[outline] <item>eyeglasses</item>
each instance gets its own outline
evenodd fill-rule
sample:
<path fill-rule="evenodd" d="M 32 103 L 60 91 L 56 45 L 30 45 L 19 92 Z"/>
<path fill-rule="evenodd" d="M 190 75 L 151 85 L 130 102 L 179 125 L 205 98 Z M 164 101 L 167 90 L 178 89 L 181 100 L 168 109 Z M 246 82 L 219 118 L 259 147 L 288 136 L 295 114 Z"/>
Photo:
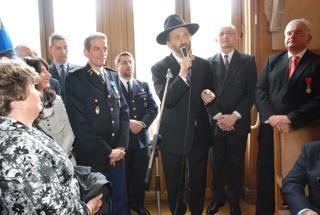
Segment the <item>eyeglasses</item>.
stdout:
<path fill-rule="evenodd" d="M 121 62 L 117 65 L 124 65 L 125 66 L 129 64 L 129 65 L 133 65 L 135 63 L 130 61 L 130 62 L 123 61 L 125 62 Z"/>
<path fill-rule="evenodd" d="M 234 34 L 236 33 L 229 31 L 228 32 L 224 33 L 226 32 L 221 32 L 217 35 L 220 37 L 224 37 L 226 34 L 228 37 L 233 35 Z"/>
<path fill-rule="evenodd" d="M 188 38 L 192 35 L 188 34 L 184 34 L 183 36 L 178 35 L 175 37 L 171 39 L 168 40 L 174 40 L 179 41 L 183 38 Z"/>

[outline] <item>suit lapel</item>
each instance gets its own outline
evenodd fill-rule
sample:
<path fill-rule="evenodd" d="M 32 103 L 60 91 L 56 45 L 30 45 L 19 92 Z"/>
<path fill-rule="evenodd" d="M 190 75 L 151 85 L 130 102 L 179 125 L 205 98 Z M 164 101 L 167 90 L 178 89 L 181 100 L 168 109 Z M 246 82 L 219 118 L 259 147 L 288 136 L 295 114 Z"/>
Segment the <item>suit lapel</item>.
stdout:
<path fill-rule="evenodd" d="M 175 58 L 172 53 L 171 53 L 169 57 L 168 56 L 169 66 L 170 64 L 169 68 L 171 69 L 171 74 L 172 72 L 173 78 L 171 80 L 172 82 L 179 73 L 180 71 L 180 66 L 176 59 Z"/>
<path fill-rule="evenodd" d="M 48 68 L 52 70 L 51 71 L 52 78 L 54 78 L 58 80 L 59 80 L 61 86 L 61 82 L 59 74 L 56 68 L 54 63 L 53 63 L 49 66 L 52 68 Z"/>
<path fill-rule="evenodd" d="M 288 92 L 290 89 L 299 78 L 300 76 L 312 62 L 312 57 L 309 52 L 308 49 L 302 58 L 299 62 L 289 81 L 285 92 Z"/>
<path fill-rule="evenodd" d="M 89 82 L 97 88 L 102 91 L 105 90 L 106 87 L 104 82 L 102 81 L 98 75 L 93 69 L 93 67 L 92 69 L 89 63 L 88 63 L 85 68 L 85 71 L 87 71 L 85 74 L 85 75 Z M 110 83 L 109 84 L 110 86 Z"/>
<path fill-rule="evenodd" d="M 137 79 L 133 79 L 132 90 L 132 97 L 134 98 L 137 94 L 141 92 L 141 88 L 137 81 L 135 80 Z"/>
<path fill-rule="evenodd" d="M 232 79 L 235 74 L 238 73 L 239 69 L 241 66 L 242 62 L 242 58 L 237 50 L 235 50 L 230 63 L 228 72 L 227 73 L 226 79 L 222 87 L 220 88 L 223 90 L 225 86 L 229 86 L 228 85 Z"/>

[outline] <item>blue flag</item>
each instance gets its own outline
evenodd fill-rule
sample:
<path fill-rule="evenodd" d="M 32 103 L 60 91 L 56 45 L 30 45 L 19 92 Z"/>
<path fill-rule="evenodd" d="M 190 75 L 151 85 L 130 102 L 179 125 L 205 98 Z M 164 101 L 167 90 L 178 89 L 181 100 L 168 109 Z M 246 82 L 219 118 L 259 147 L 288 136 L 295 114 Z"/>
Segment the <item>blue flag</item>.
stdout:
<path fill-rule="evenodd" d="M 0 33 L 0 51 L 8 50 L 9 49 L 13 49 L 12 43 L 7 31 L 6 30 L 3 23 L 2 19 L 0 17 L 0 28 L 1 26 Z M 14 55 L 15 57 L 15 54 Z"/>

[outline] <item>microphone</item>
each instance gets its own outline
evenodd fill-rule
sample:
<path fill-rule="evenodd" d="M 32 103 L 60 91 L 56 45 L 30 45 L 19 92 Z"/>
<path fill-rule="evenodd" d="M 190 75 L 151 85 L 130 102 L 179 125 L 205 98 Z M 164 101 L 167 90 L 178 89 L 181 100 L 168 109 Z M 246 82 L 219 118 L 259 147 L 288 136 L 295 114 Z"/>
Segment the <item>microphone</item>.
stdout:
<path fill-rule="evenodd" d="M 187 55 L 187 51 L 186 47 L 182 46 L 184 47 L 181 47 L 181 52 L 183 57 L 186 57 Z"/>
<path fill-rule="evenodd" d="M 183 46 L 182 48 L 181 46 L 181 52 L 184 58 L 185 57 L 187 56 L 187 48 Z M 189 74 L 191 78 L 191 66 L 189 69 Z M 189 57 L 190 57 L 190 56 L 189 55 Z"/>

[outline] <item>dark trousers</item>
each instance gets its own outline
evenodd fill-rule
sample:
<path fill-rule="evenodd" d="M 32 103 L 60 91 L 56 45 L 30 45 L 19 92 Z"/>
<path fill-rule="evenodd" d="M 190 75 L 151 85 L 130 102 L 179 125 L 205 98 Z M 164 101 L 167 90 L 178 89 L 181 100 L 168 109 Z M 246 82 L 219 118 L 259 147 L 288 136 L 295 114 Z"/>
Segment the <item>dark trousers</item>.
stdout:
<path fill-rule="evenodd" d="M 145 179 L 148 166 L 149 158 L 149 147 L 132 149 L 128 150 L 125 156 L 126 161 L 125 166 L 126 176 L 126 180 L 128 199 L 128 211 L 130 208 L 137 209 L 143 207 L 144 200 L 145 194 Z"/>
<path fill-rule="evenodd" d="M 241 135 L 239 136 L 213 136 L 213 145 L 210 149 L 210 157 L 212 172 L 212 186 L 213 194 L 216 200 L 221 203 L 225 203 L 226 199 L 231 204 L 235 203 L 239 203 L 241 198 L 242 185 L 244 172 L 245 155 L 247 143 L 247 135 Z M 227 181 L 227 196 L 225 190 L 225 185 Z"/>
<path fill-rule="evenodd" d="M 109 172 L 103 174 L 106 176 L 106 177 L 112 184 L 113 191 L 111 197 L 113 211 L 112 215 L 126 215 L 127 213 L 127 196 L 125 178 L 125 170 L 124 166 L 126 165 L 122 165 L 115 168 Z"/>
<path fill-rule="evenodd" d="M 194 145 L 187 156 L 179 156 L 163 150 L 161 152 L 161 156 L 168 194 L 168 200 L 170 209 L 172 214 L 176 215 L 180 215 L 185 214 L 187 209 L 185 201 L 183 197 L 184 196 L 185 178 L 185 163 L 187 164 L 188 178 L 188 198 L 189 210 L 191 211 L 191 215 L 201 215 L 203 211 L 204 207 L 204 201 L 206 182 L 206 175 L 207 165 L 208 151 L 201 148 L 199 143 L 195 141 Z"/>
<path fill-rule="evenodd" d="M 274 156 L 273 133 L 273 128 L 268 124 L 261 124 L 258 136 L 259 146 L 257 166 L 257 194 L 256 211 L 256 215 L 273 215 L 275 211 L 275 207 L 274 178 Z"/>

